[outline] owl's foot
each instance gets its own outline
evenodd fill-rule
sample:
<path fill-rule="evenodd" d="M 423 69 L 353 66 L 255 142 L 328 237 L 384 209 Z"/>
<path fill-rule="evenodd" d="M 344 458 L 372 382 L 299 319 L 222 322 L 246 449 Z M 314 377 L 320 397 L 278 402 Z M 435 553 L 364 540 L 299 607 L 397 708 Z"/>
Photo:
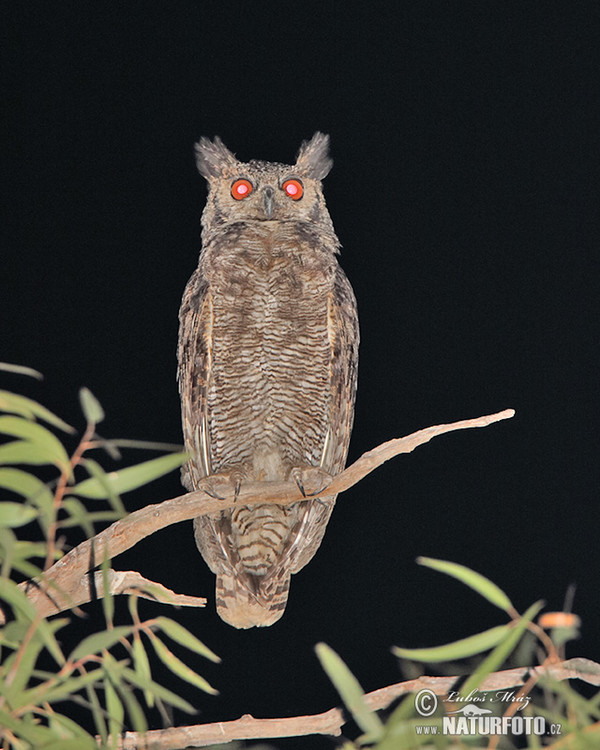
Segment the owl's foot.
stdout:
<path fill-rule="evenodd" d="M 321 468 L 312 466 L 294 467 L 290 473 L 291 478 L 295 481 L 304 498 L 309 498 L 321 494 L 331 483 L 333 477 Z"/>
<path fill-rule="evenodd" d="M 234 502 L 238 500 L 241 484 L 244 477 L 241 471 L 233 470 L 234 471 L 212 474 L 203 478 L 198 483 L 196 489 L 204 492 L 214 499 L 225 500 L 231 495 L 232 488 L 234 493 Z"/>

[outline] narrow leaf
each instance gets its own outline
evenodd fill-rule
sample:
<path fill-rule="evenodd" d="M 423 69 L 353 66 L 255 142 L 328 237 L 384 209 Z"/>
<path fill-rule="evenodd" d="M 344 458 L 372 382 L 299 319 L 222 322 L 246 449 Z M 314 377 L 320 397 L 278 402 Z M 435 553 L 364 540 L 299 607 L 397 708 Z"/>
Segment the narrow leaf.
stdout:
<path fill-rule="evenodd" d="M 149 684 L 145 681 L 141 681 L 136 673 L 132 670 L 126 668 L 123 672 L 124 677 L 133 685 L 143 690 L 150 690 L 155 697 L 189 714 L 196 714 L 196 709 L 191 704 L 173 692 L 153 681 Z"/>
<path fill-rule="evenodd" d="M 43 745 L 43 750 L 98 750 L 98 745 L 92 737 L 87 738 L 83 736 L 79 736 L 76 738 L 70 738 L 68 739 L 62 738 Z"/>
<path fill-rule="evenodd" d="M 133 642 L 133 656 L 135 672 L 141 683 L 145 685 L 144 692 L 144 697 L 148 706 L 151 707 L 154 705 L 154 698 L 153 694 L 148 688 L 152 681 L 150 665 L 146 651 L 139 635 L 137 632 Z"/>
<path fill-rule="evenodd" d="M 118 744 L 119 735 L 123 729 L 124 715 L 124 708 L 110 679 L 105 679 L 105 689 L 106 707 L 109 719 L 109 725 L 110 743 L 112 747 L 116 748 Z"/>
<path fill-rule="evenodd" d="M 56 461 L 57 457 L 55 452 L 37 444 L 27 440 L 20 440 L 7 443 L 0 446 L 0 465 L 22 464 L 37 465 L 46 465 L 51 464 L 56 465 Z M 62 472 L 63 466 L 59 466 Z"/>
<path fill-rule="evenodd" d="M 150 639 L 156 653 L 160 659 L 175 675 L 206 692 L 215 695 L 219 693 L 208 682 L 185 664 L 177 657 L 155 636 Z"/>
<path fill-rule="evenodd" d="M 38 371 L 32 368 L 26 366 L 11 364 L 3 362 L 0 362 L 0 370 L 17 374 L 25 375 L 34 378 L 38 380 L 43 380 L 43 375 Z"/>
<path fill-rule="evenodd" d="M 88 424 L 97 424 L 103 421 L 105 414 L 103 409 L 98 400 L 88 388 L 85 387 L 80 389 L 79 394 L 80 404 L 85 418 Z"/>
<path fill-rule="evenodd" d="M 148 730 L 148 725 L 142 709 L 132 690 L 128 686 L 121 683 L 117 686 L 118 693 L 126 709 L 134 731 L 144 733 Z"/>
<path fill-rule="evenodd" d="M 126 511 L 118 494 L 115 490 L 109 478 L 109 474 L 102 468 L 100 464 L 90 458 L 84 460 L 84 465 L 90 476 L 97 479 L 105 492 L 104 497 L 108 499 L 113 509 L 122 517 L 126 515 Z"/>
<path fill-rule="evenodd" d="M 393 647 L 392 651 L 397 657 L 430 663 L 466 658 L 485 651 L 496 646 L 505 636 L 509 625 L 495 627 L 471 636 L 443 645 L 429 648 L 411 649 Z"/>
<path fill-rule="evenodd" d="M 69 425 L 57 416 L 37 402 L 21 395 L 2 390 L 0 390 L 0 411 L 2 411 L 19 414 L 30 419 L 37 417 L 63 431 L 71 434 L 75 432 L 74 428 Z"/>
<path fill-rule="evenodd" d="M 0 486 L 27 499 L 41 511 L 42 515 L 41 521 L 44 528 L 47 528 L 53 517 L 53 496 L 48 487 L 36 476 L 20 469 L 10 467 L 0 467 Z"/>
<path fill-rule="evenodd" d="M 69 520 L 62 520 L 59 524 L 61 528 L 66 528 L 74 526 L 79 526 L 84 529 L 88 537 L 94 536 L 94 528 L 90 514 L 83 504 L 77 499 L 73 497 L 66 497 L 62 503 L 62 510 L 66 512 L 69 516 Z"/>
<path fill-rule="evenodd" d="M 187 454 L 176 453 L 159 457 L 106 475 L 113 493 L 120 495 L 144 485 L 182 465 L 188 458 Z M 95 499 L 103 499 L 107 497 L 107 492 L 97 478 L 90 478 L 70 488 L 69 492 L 78 496 Z"/>
<path fill-rule="evenodd" d="M 134 626 L 119 626 L 109 631 L 98 632 L 84 638 L 69 656 L 69 662 L 76 661 L 84 657 L 96 654 L 105 649 L 109 649 L 117 643 L 121 638 L 129 636 L 132 631 Z"/>
<path fill-rule="evenodd" d="M 104 439 L 97 436 L 93 447 L 110 448 L 126 448 L 150 450 L 154 450 L 168 452 L 181 452 L 184 447 L 180 444 L 166 443 L 162 442 L 127 439 Z"/>
<path fill-rule="evenodd" d="M 369 709 L 364 699 L 364 693 L 358 681 L 337 653 L 325 643 L 318 643 L 314 648 L 324 670 L 334 685 L 351 714 L 356 722 L 367 735 L 370 741 L 376 741 L 382 737 L 384 731 L 384 727 L 377 714 Z"/>
<path fill-rule="evenodd" d="M 544 605 L 544 602 L 540 601 L 530 606 L 514 627 L 509 628 L 505 636 L 489 655 L 483 661 L 475 671 L 467 680 L 461 689 L 461 695 L 468 695 L 470 691 L 476 689 L 485 677 L 489 674 L 499 669 L 510 654 L 513 651 L 528 625 L 537 615 Z"/>
<path fill-rule="evenodd" d="M 23 705 L 28 705 L 19 701 L 19 693 L 25 689 L 32 675 L 40 652 L 44 646 L 43 638 L 38 637 L 39 633 L 37 632 L 21 654 L 18 669 L 12 682 L 5 693 L 9 698 L 9 702 L 13 710 L 19 708 Z M 49 631 L 53 634 L 69 623 L 69 619 L 65 618 L 46 622 Z M 18 657 L 16 653 L 7 659 L 4 666 L 8 667 L 12 659 Z"/>
<path fill-rule="evenodd" d="M 416 563 L 439 571 L 455 578 L 474 590 L 493 604 L 506 612 L 515 610 L 508 596 L 494 583 L 482 575 L 462 565 L 447 561 L 434 559 L 426 557 L 418 557 Z"/>
<path fill-rule="evenodd" d="M 3 729 L 9 729 L 17 736 L 27 741 L 35 748 L 41 748 L 48 742 L 53 739 L 51 729 L 32 722 L 23 720 L 23 718 L 13 716 L 8 712 L 0 709 L 0 727 Z"/>
<path fill-rule="evenodd" d="M 37 517 L 38 513 L 36 509 L 29 506 L 14 502 L 0 502 L 0 526 L 15 528 L 25 525 Z"/>
<path fill-rule="evenodd" d="M 53 731 L 60 736 L 65 745 L 53 742 L 43 748 L 46 750 L 54 745 L 55 750 L 62 750 L 63 747 L 77 750 L 77 746 L 70 743 L 80 742 L 79 747 L 98 750 L 98 746 L 95 742 L 94 738 L 85 731 L 79 724 L 68 717 L 56 712 L 51 712 L 48 716 L 49 724 Z"/>
<path fill-rule="evenodd" d="M 221 659 L 217 655 L 179 623 L 163 616 L 155 618 L 154 623 L 167 635 L 174 641 L 216 663 L 220 663 Z"/>
<path fill-rule="evenodd" d="M 43 639 L 44 643 L 54 658 L 61 666 L 65 663 L 65 659 L 47 621 L 41 619 L 37 611 L 21 589 L 14 583 L 6 579 L 0 578 L 0 599 L 4 600 L 15 610 L 28 619 L 31 623 L 35 621 L 37 625 L 36 635 L 39 635 Z"/>
<path fill-rule="evenodd" d="M 39 685 L 23 694 L 22 701 L 22 705 L 36 704 L 42 701 L 49 703 L 61 701 L 82 689 L 102 679 L 103 671 L 101 668 L 97 668 L 82 675 L 63 678 L 61 682 L 56 685 L 52 685 L 52 680 L 56 679 L 54 676 L 46 683 Z"/>
<path fill-rule="evenodd" d="M 69 458 L 62 444 L 53 433 L 43 426 L 39 424 L 20 417 L 12 416 L 1 416 L 0 421 L 0 433 L 20 438 L 31 443 L 40 450 L 40 454 L 46 457 L 62 471 L 70 472 L 70 465 Z"/>

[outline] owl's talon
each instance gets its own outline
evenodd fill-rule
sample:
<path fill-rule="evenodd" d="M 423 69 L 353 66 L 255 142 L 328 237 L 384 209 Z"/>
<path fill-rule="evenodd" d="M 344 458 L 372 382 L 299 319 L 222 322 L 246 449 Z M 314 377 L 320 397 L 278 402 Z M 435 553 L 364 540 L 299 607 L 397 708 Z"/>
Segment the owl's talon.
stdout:
<path fill-rule="evenodd" d="M 231 472 L 222 472 L 206 476 L 199 481 L 196 489 L 201 490 L 214 499 L 225 501 L 231 498 L 232 490 L 234 495 L 233 499 L 235 503 L 238 499 L 243 478 L 242 472 L 236 470 Z"/>
<path fill-rule="evenodd" d="M 211 498 L 223 501 L 227 499 L 215 493 L 217 492 L 212 491 L 206 487 L 201 487 L 202 491 L 206 494 L 210 496 Z"/>
<path fill-rule="evenodd" d="M 299 478 L 295 476 L 295 480 L 298 487 L 303 497 L 306 499 L 307 495 L 303 486 Z"/>
<path fill-rule="evenodd" d="M 328 487 L 332 480 L 331 476 L 319 467 L 305 466 L 292 469 L 291 474 L 304 498 L 311 498 L 320 495 Z"/>

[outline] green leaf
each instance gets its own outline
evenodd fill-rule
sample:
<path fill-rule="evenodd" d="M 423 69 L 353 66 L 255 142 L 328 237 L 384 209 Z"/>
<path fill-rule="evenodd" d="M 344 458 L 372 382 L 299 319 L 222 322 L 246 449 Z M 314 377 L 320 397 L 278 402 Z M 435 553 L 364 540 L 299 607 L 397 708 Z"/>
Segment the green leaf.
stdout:
<path fill-rule="evenodd" d="M 89 741 L 85 736 L 79 736 L 76 738 L 72 738 L 66 739 L 62 738 L 43 745 L 43 750 L 98 750 L 98 745 L 93 738 L 89 737 Z"/>
<path fill-rule="evenodd" d="M 141 683 L 145 684 L 144 693 L 144 697 L 147 704 L 151 708 L 154 704 L 154 695 L 147 687 L 152 683 L 151 668 L 145 648 L 137 632 L 134 638 L 132 651 L 134 663 L 135 672 Z"/>
<path fill-rule="evenodd" d="M 43 572 L 41 568 L 25 560 L 16 558 L 11 561 L 11 565 L 12 569 L 17 571 L 23 574 L 27 578 L 34 578 L 40 576 Z"/>
<path fill-rule="evenodd" d="M 43 375 L 38 371 L 30 367 L 0 362 L 0 370 L 3 371 L 29 376 L 39 380 L 43 380 Z"/>
<path fill-rule="evenodd" d="M 146 732 L 148 728 L 147 722 L 143 711 L 139 703 L 132 690 L 127 686 L 121 683 L 117 688 L 118 693 L 126 709 L 131 721 L 132 726 L 134 731 L 142 733 Z"/>
<path fill-rule="evenodd" d="M 397 657 L 423 662 L 434 663 L 457 659 L 463 659 L 488 650 L 498 644 L 505 635 L 509 627 L 508 625 L 495 627 L 471 636 L 443 645 L 429 648 L 411 649 L 393 647 L 392 651 Z"/>
<path fill-rule="evenodd" d="M 21 464 L 40 465 L 55 464 L 56 456 L 54 452 L 50 452 L 41 446 L 26 440 L 14 441 L 0 446 L 0 464 Z"/>
<path fill-rule="evenodd" d="M 6 501 L 8 502 L 0 502 L 0 526 L 15 528 L 25 525 L 30 522 L 38 516 L 38 511 L 34 508 L 19 503 Z"/>
<path fill-rule="evenodd" d="M 85 688 L 87 698 L 97 734 L 100 735 L 101 741 L 106 744 L 108 736 L 108 730 L 103 709 L 101 705 L 94 685 L 87 685 Z"/>
<path fill-rule="evenodd" d="M 84 530 L 88 537 L 94 536 L 94 530 L 91 515 L 81 501 L 73 497 L 66 497 L 62 503 L 62 510 L 66 512 L 69 516 L 69 520 L 61 520 L 59 524 L 60 528 L 68 528 L 74 526 L 80 526 Z"/>
<path fill-rule="evenodd" d="M 461 688 L 461 695 L 468 695 L 471 690 L 477 689 L 480 684 L 487 675 L 499 669 L 516 646 L 528 625 L 537 615 L 544 605 L 544 602 L 538 601 L 529 607 L 525 613 L 519 620 L 514 627 L 509 627 L 505 636 L 489 655 L 483 661 L 475 671 L 467 680 Z"/>
<path fill-rule="evenodd" d="M 181 452 L 184 447 L 180 444 L 166 443 L 162 442 L 127 439 L 107 439 L 96 437 L 94 446 L 105 449 L 130 448 L 135 449 L 154 450 L 168 452 Z"/>
<path fill-rule="evenodd" d="M 47 552 L 47 546 L 45 542 L 37 542 L 17 541 L 14 548 L 14 554 L 16 559 L 27 559 L 33 557 L 45 559 Z"/>
<path fill-rule="evenodd" d="M 124 708 L 110 679 L 106 679 L 104 687 L 105 689 L 106 707 L 109 719 L 109 725 L 110 743 L 112 747 L 116 748 L 118 743 L 119 735 L 122 731 L 124 727 Z"/>
<path fill-rule="evenodd" d="M 514 611 L 514 607 L 509 598 L 497 585 L 482 575 L 462 565 L 447 561 L 434 559 L 426 557 L 418 557 L 416 563 L 439 571 L 455 578 L 474 590 L 493 604 L 506 612 Z"/>
<path fill-rule="evenodd" d="M 21 589 L 11 581 L 0 578 L 0 598 L 9 603 L 12 608 L 27 619 L 32 623 L 35 621 L 37 626 L 36 633 L 43 639 L 44 643 L 58 664 L 62 666 L 65 662 L 64 656 L 53 634 L 48 622 L 40 617 L 37 611 Z"/>
<path fill-rule="evenodd" d="M 150 639 L 156 653 L 160 659 L 175 675 L 206 692 L 217 696 L 218 692 L 208 682 L 185 664 L 177 657 L 155 636 Z"/>
<path fill-rule="evenodd" d="M 103 409 L 99 402 L 88 388 L 85 387 L 80 389 L 79 393 L 80 403 L 84 416 L 88 424 L 97 424 L 103 421 L 105 414 Z"/>
<path fill-rule="evenodd" d="M 88 536 L 94 536 L 93 524 L 107 521 L 112 522 L 118 519 L 120 515 L 115 513 L 113 510 L 89 512 L 80 512 L 84 507 L 80 502 L 81 510 L 75 515 L 71 516 L 71 518 L 60 521 L 57 526 L 61 529 L 71 528 L 77 526 L 84 528 L 88 532 Z M 70 497 L 67 503 L 75 499 Z M 70 503 L 69 510 L 73 507 Z"/>
<path fill-rule="evenodd" d="M 84 688 L 96 682 L 101 680 L 104 673 L 102 668 L 97 668 L 79 676 L 74 676 L 62 677 L 59 684 L 52 685 L 52 680 L 57 678 L 53 677 L 47 682 L 39 685 L 23 694 L 22 705 L 37 704 L 41 702 L 51 703 L 61 701 L 69 697 Z"/>
<path fill-rule="evenodd" d="M 0 390 L 0 411 L 19 414 L 30 419 L 39 418 L 63 431 L 71 434 L 75 432 L 74 428 L 69 425 L 50 411 L 35 401 L 21 395 L 2 390 Z"/>
<path fill-rule="evenodd" d="M 12 682 L 6 692 L 10 704 L 13 709 L 19 708 L 27 703 L 19 700 L 19 694 L 24 691 L 31 678 L 40 652 L 44 646 L 43 638 L 38 637 L 40 632 L 36 632 L 20 655 L 20 659 L 17 671 Z M 53 635 L 71 621 L 67 618 L 61 618 L 57 620 L 46 621 L 46 626 Z M 8 670 L 12 665 L 12 661 L 18 657 L 16 652 L 7 659 L 4 665 Z"/>
<path fill-rule="evenodd" d="M 49 741 L 53 740 L 52 733 L 50 729 L 33 722 L 32 717 L 15 717 L 6 711 L 0 709 L 0 727 L 11 730 L 16 736 L 25 740 L 30 743 L 33 748 L 43 748 Z"/>
<path fill-rule="evenodd" d="M 137 674 L 132 670 L 126 668 L 123 672 L 124 677 L 132 684 L 142 690 L 150 690 L 156 698 L 161 700 L 189 714 L 196 714 L 196 709 L 190 703 L 166 688 L 153 681 L 149 684 L 140 680 Z"/>
<path fill-rule="evenodd" d="M 346 706 L 359 726 L 371 742 L 375 742 L 383 737 L 384 727 L 377 714 L 369 709 L 364 699 L 364 693 L 358 681 L 337 653 L 325 643 L 318 643 L 315 647 L 316 654 L 320 661 L 322 667 L 337 690 Z"/>
<path fill-rule="evenodd" d="M 41 511 L 41 519 L 43 528 L 46 530 L 53 519 L 53 496 L 48 487 L 36 476 L 20 469 L 10 467 L 0 467 L 0 486 L 27 499 Z"/>
<path fill-rule="evenodd" d="M 155 479 L 166 474 L 185 463 L 188 459 L 188 455 L 179 453 L 162 456 L 106 475 L 113 493 L 120 495 L 149 483 Z M 96 478 L 90 478 L 68 489 L 69 493 L 92 499 L 103 499 L 107 497 L 107 492 L 100 481 Z"/>
<path fill-rule="evenodd" d="M 161 616 L 154 619 L 154 624 L 158 626 L 166 635 L 176 642 L 216 663 L 220 663 L 221 659 L 217 655 L 179 623 L 167 617 Z"/>
<path fill-rule="evenodd" d="M 109 474 L 95 461 L 89 458 L 84 460 L 84 465 L 91 477 L 96 478 L 105 491 L 104 497 L 108 499 L 115 512 L 119 514 L 119 517 L 126 515 L 126 511 L 118 494 L 114 489 L 109 478 Z"/>
<path fill-rule="evenodd" d="M 39 450 L 40 458 L 44 458 L 43 463 L 53 463 L 62 471 L 66 471 L 71 476 L 70 460 L 61 442 L 49 430 L 35 422 L 30 421 L 21 417 L 9 416 L 1 416 L 0 421 L 0 433 L 17 437 L 33 445 Z M 1 447 L 4 449 L 15 443 L 10 443 Z"/>
<path fill-rule="evenodd" d="M 121 638 L 129 636 L 135 626 L 129 626 L 118 626 L 109 631 L 98 632 L 84 638 L 69 656 L 69 661 L 72 662 L 91 655 L 96 654 L 105 649 L 108 650 L 118 642 Z"/>
<path fill-rule="evenodd" d="M 98 750 L 98 746 L 93 737 L 74 721 L 68 717 L 53 711 L 48 714 L 49 727 L 61 738 L 58 742 L 53 742 L 45 746 L 43 750 L 53 747 L 57 750 L 69 748 L 77 750 L 79 746 L 82 750 L 86 748 Z M 77 742 L 81 743 L 79 745 L 73 744 Z"/>

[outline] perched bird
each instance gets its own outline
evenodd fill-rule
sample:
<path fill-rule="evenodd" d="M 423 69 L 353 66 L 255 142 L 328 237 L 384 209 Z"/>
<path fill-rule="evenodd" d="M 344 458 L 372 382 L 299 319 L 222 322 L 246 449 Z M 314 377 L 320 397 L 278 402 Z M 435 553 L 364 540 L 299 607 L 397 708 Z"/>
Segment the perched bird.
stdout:
<path fill-rule="evenodd" d="M 237 628 L 272 625 L 284 614 L 291 577 L 310 561 L 320 544 L 337 496 L 311 499 L 309 491 L 317 492 L 345 467 L 353 419 L 356 386 L 359 333 L 355 296 L 337 260 L 340 246 L 323 195 L 321 182 L 331 168 L 328 136 L 318 132 L 302 144 L 294 166 L 262 161 L 239 162 L 219 139 L 202 138 L 196 146 L 197 167 L 208 182 L 208 195 L 202 218 L 202 246 L 198 267 L 186 286 L 180 311 L 178 375 L 185 446 L 191 457 L 182 472 L 182 481 L 189 490 L 202 489 L 218 495 L 225 483 L 231 491 L 245 481 L 295 480 L 307 499 L 285 506 L 266 504 L 224 510 L 219 517 L 198 517 L 194 522 L 196 544 L 216 578 L 216 605 L 222 619 Z"/>

